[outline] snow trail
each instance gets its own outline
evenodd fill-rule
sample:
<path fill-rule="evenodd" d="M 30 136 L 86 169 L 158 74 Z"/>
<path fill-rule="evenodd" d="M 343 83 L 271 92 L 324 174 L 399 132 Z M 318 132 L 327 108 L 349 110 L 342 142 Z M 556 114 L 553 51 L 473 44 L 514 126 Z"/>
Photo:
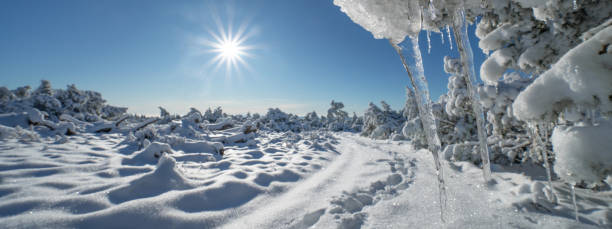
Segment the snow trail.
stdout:
<path fill-rule="evenodd" d="M 269 196 L 253 201 L 252 205 L 258 207 L 222 226 L 222 228 L 307 228 L 315 224 L 319 227 L 326 228 L 336 227 L 336 224 L 345 225 L 336 221 L 335 217 L 340 217 L 346 221 L 362 215 L 358 212 L 365 206 L 373 204 L 376 200 L 376 192 L 360 192 L 356 191 L 370 186 L 371 181 L 382 181 L 382 189 L 390 189 L 396 186 L 386 184 L 392 174 L 408 173 L 402 165 L 405 163 L 388 152 L 364 142 L 360 137 L 348 134 L 340 134 L 341 139 L 337 149 L 340 154 L 327 166 L 291 186 L 288 191 L 277 196 Z M 382 162 L 393 163 L 391 171 L 385 166 L 381 166 Z M 405 180 L 402 174 L 400 179 L 393 175 L 392 182 L 397 182 L 397 179 Z M 339 203 L 342 209 L 334 211 L 333 207 Z M 337 197 L 344 193 L 348 194 L 348 198 Z M 351 194 L 358 196 L 356 203 Z M 364 203 L 364 199 L 370 199 L 370 203 Z M 352 205 L 346 200 L 353 200 Z M 402 173 L 393 173 L 394 170 Z M 413 151 L 409 147 L 407 151 Z"/>

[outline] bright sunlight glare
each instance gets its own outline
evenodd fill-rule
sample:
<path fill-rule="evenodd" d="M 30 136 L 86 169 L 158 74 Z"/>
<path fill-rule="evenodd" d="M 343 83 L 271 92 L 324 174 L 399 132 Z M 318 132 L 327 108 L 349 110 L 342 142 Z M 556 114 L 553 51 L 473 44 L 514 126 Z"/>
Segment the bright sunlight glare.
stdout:
<path fill-rule="evenodd" d="M 219 49 L 220 55 L 221 55 L 225 58 L 229 58 L 231 59 L 236 58 L 240 56 L 241 48 L 236 42 L 230 41 L 225 41 L 221 44 L 220 45 Z"/>
<path fill-rule="evenodd" d="M 240 67 L 245 66 L 243 67 L 249 68 L 248 64 L 245 62 L 245 58 L 251 56 L 247 51 L 253 48 L 244 44 L 244 43 L 251 34 L 246 33 L 245 35 L 246 26 L 242 26 L 234 33 L 231 26 L 226 29 L 218 24 L 217 32 L 210 31 L 210 34 L 214 40 L 210 41 L 208 45 L 212 48 L 212 52 L 216 53 L 216 56 L 210 61 L 216 65 L 215 70 L 224 65 L 225 69 L 226 75 L 230 75 L 235 71 L 240 71 Z"/>

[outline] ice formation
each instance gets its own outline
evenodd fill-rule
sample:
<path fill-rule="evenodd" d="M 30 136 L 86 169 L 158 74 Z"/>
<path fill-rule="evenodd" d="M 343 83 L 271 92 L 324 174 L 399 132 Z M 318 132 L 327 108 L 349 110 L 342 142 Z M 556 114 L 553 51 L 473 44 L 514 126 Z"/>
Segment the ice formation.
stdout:
<path fill-rule="evenodd" d="M 432 102 L 430 98 L 428 84 L 424 74 L 424 69 L 418 40 L 418 36 L 411 36 L 409 41 L 412 47 L 407 49 L 408 56 L 404 56 L 404 49 L 390 40 L 391 44 L 397 52 L 408 75 L 415 93 L 420 117 L 427 141 L 428 148 L 432 154 L 436 168 L 438 177 L 440 201 L 441 219 L 445 221 L 445 211 L 447 199 L 443 168 L 441 162 L 441 143 L 438 134 L 438 130 L 432 108 Z"/>
<path fill-rule="evenodd" d="M 491 174 L 489 154 L 487 143 L 487 136 L 485 128 L 485 117 L 480 102 L 479 94 L 476 90 L 478 84 L 474 70 L 473 55 L 467 32 L 467 27 L 464 9 L 458 9 L 455 13 L 455 22 L 453 26 L 453 30 L 455 34 L 455 38 L 457 42 L 457 48 L 460 54 L 463 68 L 463 77 L 466 82 L 468 95 L 472 104 L 473 113 L 476 118 L 476 121 L 481 157 L 484 181 L 488 183 L 491 179 Z"/>

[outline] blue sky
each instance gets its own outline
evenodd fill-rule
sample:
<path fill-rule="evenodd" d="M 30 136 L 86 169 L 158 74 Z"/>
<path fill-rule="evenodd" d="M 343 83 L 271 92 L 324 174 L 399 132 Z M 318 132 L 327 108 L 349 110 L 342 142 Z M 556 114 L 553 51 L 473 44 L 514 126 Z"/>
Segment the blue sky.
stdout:
<path fill-rule="evenodd" d="M 129 107 L 129 113 L 157 114 L 160 105 L 175 113 L 186 113 L 191 106 L 203 110 L 209 107 L 222 106 L 227 113 L 265 112 L 268 107 L 278 107 L 287 112 L 302 114 L 314 110 L 321 114 L 325 114 L 331 100 L 343 101 L 348 112 L 363 113 L 369 102 L 387 101 L 395 110 L 403 107 L 405 88 L 409 81 L 398 56 L 386 40 L 377 40 L 369 33 L 353 22 L 329 0 L 203 1 L 93 1 L 87 0 L 57 1 L 0 1 L 0 85 L 13 89 L 25 85 L 38 86 L 41 79 L 48 79 L 57 89 L 75 83 L 78 88 L 100 91 L 110 104 Z M 213 40 L 211 34 L 219 31 L 219 25 L 226 30 L 231 27 L 235 33 L 241 27 L 249 37 L 243 44 L 250 47 L 244 59 L 248 66 L 242 65 L 230 73 L 210 63 L 216 54 L 201 41 Z M 420 40 L 426 72 L 434 101 L 446 90 L 448 75 L 444 73 L 442 60 L 445 55 L 459 56 L 451 50 L 445 33 L 446 43 L 441 44 L 440 34 L 431 33 L 432 47 L 431 54 L 427 54 L 426 34 L 422 31 Z M 485 56 L 478 50 L 473 50 L 478 64 Z M 477 48 L 477 39 L 471 36 L 473 48 Z"/>

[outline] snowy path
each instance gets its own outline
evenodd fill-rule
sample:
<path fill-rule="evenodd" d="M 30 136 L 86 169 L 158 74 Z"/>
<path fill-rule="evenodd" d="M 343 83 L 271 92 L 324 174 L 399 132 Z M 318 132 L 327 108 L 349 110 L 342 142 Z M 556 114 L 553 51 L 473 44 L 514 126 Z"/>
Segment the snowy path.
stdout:
<path fill-rule="evenodd" d="M 361 208 L 360 204 L 352 205 L 346 197 L 339 197 L 343 192 L 352 190 L 351 194 L 355 194 L 355 190 L 359 188 L 369 188 L 371 184 L 376 184 L 378 189 L 385 189 L 389 192 L 394 192 L 392 187 L 387 184 L 387 177 L 391 176 L 390 182 L 399 184 L 402 179 L 399 173 L 393 173 L 387 162 L 393 162 L 393 156 L 390 152 L 386 152 L 379 148 L 372 148 L 357 137 L 350 135 L 342 135 L 340 142 L 336 149 L 341 153 L 331 163 L 321 170 L 291 187 L 289 191 L 278 197 L 270 197 L 258 201 L 261 206 L 252 213 L 237 219 L 231 224 L 225 225 L 229 228 L 243 228 L 247 227 L 266 228 L 280 228 L 284 227 L 303 228 L 319 223 L 324 228 L 332 226 L 333 222 L 325 217 L 318 223 L 320 216 L 328 216 L 327 212 L 339 211 L 357 213 Z M 381 198 L 368 190 L 362 193 L 361 198 Z M 339 206 L 330 202 L 344 204 L 347 206 Z M 406 144 L 407 149 L 412 148 Z M 377 183 L 371 181 L 383 181 Z"/>

